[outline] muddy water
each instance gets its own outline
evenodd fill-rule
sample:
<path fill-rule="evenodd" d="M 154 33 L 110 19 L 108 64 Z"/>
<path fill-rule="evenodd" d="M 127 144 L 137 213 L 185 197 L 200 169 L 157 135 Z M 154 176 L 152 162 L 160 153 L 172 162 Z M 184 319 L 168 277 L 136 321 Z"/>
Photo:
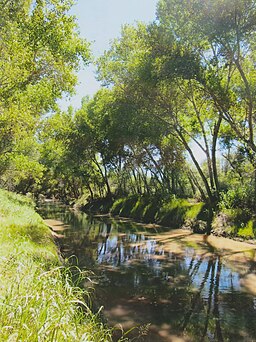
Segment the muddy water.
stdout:
<path fill-rule="evenodd" d="M 78 263 L 80 268 L 85 268 L 93 271 L 89 281 L 84 283 L 86 289 L 90 288 L 96 304 L 103 306 L 102 314 L 108 325 L 118 327 L 114 333 L 114 339 L 118 339 L 121 330 L 126 331 L 133 328 L 127 336 L 139 341 L 166 341 L 256 341 L 256 272 L 255 253 L 254 246 L 238 244 L 235 249 L 228 246 L 225 240 L 212 240 L 202 236 L 192 235 L 186 230 L 174 230 L 134 224 L 126 221 L 117 221 L 102 217 L 89 217 L 85 214 L 71 211 L 65 207 L 48 204 L 40 207 L 40 212 L 45 219 L 53 219 L 63 221 L 66 228 L 61 232 L 60 247 L 63 255 Z"/>

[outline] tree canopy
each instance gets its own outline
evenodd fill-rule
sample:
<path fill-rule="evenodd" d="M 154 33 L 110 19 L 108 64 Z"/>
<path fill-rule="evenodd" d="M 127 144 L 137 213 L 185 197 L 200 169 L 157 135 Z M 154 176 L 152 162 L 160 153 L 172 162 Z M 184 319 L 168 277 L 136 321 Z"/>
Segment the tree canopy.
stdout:
<path fill-rule="evenodd" d="M 57 110 L 56 100 L 61 98 L 65 94 L 73 93 L 77 80 L 76 73 L 79 69 L 80 62 L 89 63 L 89 44 L 79 36 L 75 18 L 68 13 L 74 1 L 69 0 L 59 1 L 44 0 L 28 1 L 24 0 L 12 1 L 1 0 L 0 4 L 2 12 L 0 23 L 0 46 L 1 50 L 0 63 L 0 152 L 1 156 L 0 167 L 1 173 L 9 167 L 11 162 L 17 159 L 19 154 L 27 153 L 21 147 L 27 139 L 31 142 L 30 137 L 34 136 L 39 126 L 40 118 L 45 114 Z"/>
<path fill-rule="evenodd" d="M 75 18 L 68 13 L 73 3 L 67 0 L 9 1 L 0 0 L 3 11 L 0 26 L 1 33 L 0 104 L 0 147 L 1 159 L 0 164 L 1 180 L 3 184 L 11 183 L 20 191 L 33 190 L 73 200 L 85 194 L 90 200 L 99 197 L 116 198 L 133 194 L 141 196 L 156 196 L 166 201 L 174 197 L 191 198 L 195 201 L 202 200 L 206 203 L 210 219 L 222 208 L 241 207 L 253 213 L 256 201 L 255 75 L 255 35 L 256 11 L 255 2 L 251 0 L 236 1 L 224 0 L 158 0 L 155 22 L 123 26 L 120 37 L 112 41 L 110 48 L 96 61 L 98 78 L 103 87 L 92 98 L 84 97 L 80 109 L 74 110 L 70 108 L 66 113 L 59 111 L 55 101 L 65 94 L 73 92 L 80 61 L 89 63 L 89 44 L 79 37 Z M 21 173 L 21 165 L 26 165 Z"/>

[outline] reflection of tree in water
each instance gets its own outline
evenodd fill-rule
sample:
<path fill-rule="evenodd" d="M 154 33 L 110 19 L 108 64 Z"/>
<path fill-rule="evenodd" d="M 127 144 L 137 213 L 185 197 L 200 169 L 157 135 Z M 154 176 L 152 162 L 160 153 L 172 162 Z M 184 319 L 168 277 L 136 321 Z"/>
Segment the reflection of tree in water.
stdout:
<path fill-rule="evenodd" d="M 179 336 L 183 333 L 192 341 L 256 341 L 256 307 L 253 297 L 241 292 L 238 285 L 240 280 L 236 274 L 226 268 L 219 256 L 213 253 L 212 257 L 194 252 L 179 254 L 165 251 L 154 239 L 153 235 L 139 227 L 124 224 L 123 228 L 111 221 L 100 220 L 66 211 L 63 221 L 72 225 L 73 229 L 64 232 L 65 238 L 61 241 L 63 249 L 67 249 L 65 257 L 75 253 L 81 267 L 86 267 L 99 274 L 99 284 L 96 290 L 98 297 L 98 302 L 110 311 L 115 308 L 121 306 L 129 308 L 130 316 L 138 324 L 145 324 L 150 322 L 160 329 L 162 325 L 169 327 L 169 333 Z M 58 211 L 56 219 L 62 219 Z M 256 269 L 254 263 L 250 270 Z"/>
<path fill-rule="evenodd" d="M 185 316 L 182 325 L 182 330 L 184 331 L 188 330 L 189 331 L 194 328 L 193 316 L 199 311 L 203 310 L 205 314 L 204 323 L 200 322 L 200 327 L 198 326 L 197 336 L 198 340 L 204 341 L 206 336 L 207 336 L 209 340 L 219 341 L 223 341 L 223 336 L 220 322 L 219 303 L 219 287 L 221 271 L 222 266 L 220 256 L 215 258 L 210 258 L 208 261 L 207 266 L 198 291 L 194 297 L 191 302 L 190 307 Z M 209 281 L 209 289 L 208 298 L 206 302 L 202 304 L 202 293 L 206 286 Z M 198 271 L 201 263 L 203 262 L 201 258 L 197 263 L 197 264 L 191 272 L 190 275 L 194 276 L 194 273 Z M 212 321 L 216 322 L 215 323 L 215 327 L 213 331 L 212 323 L 209 330 L 209 326 Z"/>
<path fill-rule="evenodd" d="M 222 293 L 220 289 L 223 268 L 222 261 L 220 256 L 212 256 L 208 261 L 198 290 L 191 300 L 183 320 L 177 325 L 182 328 L 183 332 L 194 338 L 195 341 L 216 341 L 220 342 L 225 341 L 254 341 L 256 336 L 256 315 L 256 309 L 253 304 L 253 297 L 244 293 L 239 292 L 232 286 L 232 272 L 230 275 L 230 284 L 229 291 Z M 195 276 L 195 267 L 197 273 L 199 269 L 197 265 L 192 269 L 190 264 L 190 275 Z M 197 264 L 200 264 L 202 260 L 198 259 Z M 209 292 L 206 295 L 205 291 Z"/>
<path fill-rule="evenodd" d="M 248 336 L 248 341 L 253 340 L 249 336 L 256 336 L 251 324 L 255 322 L 255 310 L 251 296 L 238 292 L 237 287 L 233 287 L 233 276 L 230 270 L 227 282 L 229 288 L 228 292 L 221 292 L 221 278 L 227 277 L 222 271 L 223 267 L 221 257 L 217 255 L 207 258 L 202 254 L 199 258 L 195 253 L 186 268 L 184 268 L 184 258 L 171 254 L 163 253 L 169 257 L 160 261 L 153 258 L 158 253 L 153 244 L 145 248 L 146 244 L 130 247 L 123 240 L 122 236 L 116 246 L 116 252 L 123 246 L 122 261 L 128 260 L 124 257 L 129 255 L 138 260 L 131 269 L 126 269 L 123 277 L 118 273 L 110 273 L 110 283 L 117 295 L 113 306 L 124 297 L 123 291 L 129 290 L 130 298 L 143 298 L 143 309 L 137 302 L 136 311 L 142 310 L 139 316 L 147 317 L 146 312 L 151 312 L 151 318 L 155 322 L 171 324 L 173 332 L 178 334 L 182 331 L 196 341 L 247 341 L 244 336 Z M 228 296 L 238 297 L 247 304 L 240 312 L 236 305 L 229 307 L 232 302 L 227 300 Z M 192 290 L 201 277 L 201 280 L 196 293 Z M 120 266 L 120 258 L 117 264 L 115 258 L 110 259 L 111 263 Z M 145 237 L 141 236 L 139 242 L 145 242 Z M 237 320 L 237 315 L 241 315 L 241 320 Z M 249 317 L 253 317 L 251 323 Z M 130 237 L 130 241 L 135 240 Z"/>
<path fill-rule="evenodd" d="M 185 256 L 161 251 L 152 237 L 133 231 L 124 234 L 118 233 L 118 227 L 109 223 L 101 223 L 97 226 L 92 220 L 81 238 L 78 233 L 76 240 L 76 255 L 81 250 L 80 261 L 85 257 L 85 247 L 87 256 L 90 255 L 91 262 L 98 265 L 103 282 L 98 291 L 100 304 L 106 296 L 109 302 L 104 305 L 108 308 L 114 307 L 120 304 L 129 302 L 137 313 L 135 316 L 139 324 L 153 321 L 157 324 L 170 324 L 174 333 L 178 334 L 182 332 L 197 341 L 226 341 L 230 336 L 232 341 L 245 341 L 243 334 L 250 332 L 255 336 L 246 314 L 255 315 L 255 309 L 248 312 L 248 308 L 252 307 L 252 297 L 240 294 L 240 300 L 246 301 L 247 307 L 242 310 L 242 318 L 239 324 L 232 324 L 233 333 L 228 326 L 237 313 L 237 307 L 228 307 L 230 300 L 226 302 L 228 294 L 220 292 L 220 283 L 222 275 L 222 267 L 221 257 L 216 255 L 209 258 L 204 255 L 198 256 L 195 252 L 190 258 L 188 264 L 184 266 Z M 236 289 L 232 287 L 232 274 L 231 272 L 229 295 L 237 298 L 238 294 Z M 193 291 L 197 283 L 197 292 Z M 111 266 L 110 270 L 107 266 Z"/>

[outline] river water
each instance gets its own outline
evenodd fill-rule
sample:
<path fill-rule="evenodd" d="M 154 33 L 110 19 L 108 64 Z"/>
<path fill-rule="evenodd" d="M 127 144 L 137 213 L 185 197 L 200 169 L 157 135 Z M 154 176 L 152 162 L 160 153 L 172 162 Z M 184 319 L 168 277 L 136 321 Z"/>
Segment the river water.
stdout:
<path fill-rule="evenodd" d="M 92 283 L 88 281 L 84 283 L 84 287 L 92 293 L 95 309 L 103 306 L 102 312 L 103 318 L 109 326 L 117 327 L 113 335 L 115 341 L 119 338 L 122 330 L 127 331 L 132 328 L 127 336 L 137 341 L 153 342 L 204 341 L 256 341 L 256 297 L 249 293 L 243 285 L 243 279 L 246 274 L 256 274 L 256 267 L 254 263 L 241 263 L 234 258 L 232 262 L 218 254 L 203 241 L 199 242 L 187 237 L 187 232 L 151 226 L 140 225 L 123 220 L 115 220 L 105 217 L 92 217 L 80 212 L 71 211 L 65 206 L 49 204 L 40 205 L 39 211 L 43 218 L 63 221 L 67 226 L 59 242 L 62 255 L 76 264 L 82 269 L 87 269 L 93 272 L 90 276 Z"/>

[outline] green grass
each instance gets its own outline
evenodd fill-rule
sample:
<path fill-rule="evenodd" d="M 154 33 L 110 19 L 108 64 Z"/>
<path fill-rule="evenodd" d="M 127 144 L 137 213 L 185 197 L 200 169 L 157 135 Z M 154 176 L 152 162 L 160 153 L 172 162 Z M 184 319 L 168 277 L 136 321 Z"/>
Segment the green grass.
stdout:
<path fill-rule="evenodd" d="M 118 199 L 114 202 L 110 211 L 112 215 L 117 215 L 131 218 L 140 221 L 148 223 L 156 223 L 174 228 L 181 227 L 186 222 L 192 223 L 197 220 L 200 215 L 201 215 L 205 205 L 202 202 L 198 203 L 191 203 L 187 200 L 183 199 L 173 198 L 164 201 L 157 197 L 145 197 L 137 195 L 130 195 L 125 198 Z"/>
<path fill-rule="evenodd" d="M 119 215 L 123 205 L 125 201 L 125 199 L 123 198 L 119 198 L 121 199 L 116 200 L 113 204 L 110 210 L 110 213 L 113 215 Z"/>
<path fill-rule="evenodd" d="M 143 212 L 142 216 L 142 220 L 147 223 L 153 223 L 155 222 L 155 218 L 158 211 L 161 206 L 161 201 L 157 199 L 153 199 L 150 203 L 145 206 Z"/>
<path fill-rule="evenodd" d="M 59 259 L 56 246 L 52 240 L 49 230 L 44 224 L 40 216 L 34 211 L 32 203 L 26 198 L 0 190 L 0 331 L 1 341 L 27 341 L 31 342 L 38 341 L 111 341 L 111 331 L 105 328 L 97 315 L 93 314 L 84 301 L 85 291 L 74 286 L 70 270 L 62 265 Z"/>
<path fill-rule="evenodd" d="M 192 203 L 188 206 L 188 210 L 186 211 L 185 218 L 187 220 L 194 220 L 198 218 L 198 217 L 201 213 L 205 205 L 203 202 L 199 202 L 197 203 Z"/>
<path fill-rule="evenodd" d="M 160 210 L 159 210 L 157 214 L 156 219 L 159 224 L 169 226 L 174 228 L 181 227 L 182 225 L 185 221 L 185 217 L 188 210 L 191 206 L 191 204 L 186 200 L 173 198 L 162 206 Z"/>
<path fill-rule="evenodd" d="M 131 217 L 131 212 L 132 210 L 135 206 L 137 202 L 138 196 L 136 195 L 129 195 L 120 203 L 122 204 L 119 213 L 119 215 L 123 217 Z"/>
<path fill-rule="evenodd" d="M 130 214 L 131 218 L 135 219 L 135 220 L 139 221 L 143 220 L 143 215 L 145 207 L 148 205 L 148 200 L 147 202 L 146 198 L 141 196 L 140 198 L 139 196 L 135 204 L 132 209 Z"/>

